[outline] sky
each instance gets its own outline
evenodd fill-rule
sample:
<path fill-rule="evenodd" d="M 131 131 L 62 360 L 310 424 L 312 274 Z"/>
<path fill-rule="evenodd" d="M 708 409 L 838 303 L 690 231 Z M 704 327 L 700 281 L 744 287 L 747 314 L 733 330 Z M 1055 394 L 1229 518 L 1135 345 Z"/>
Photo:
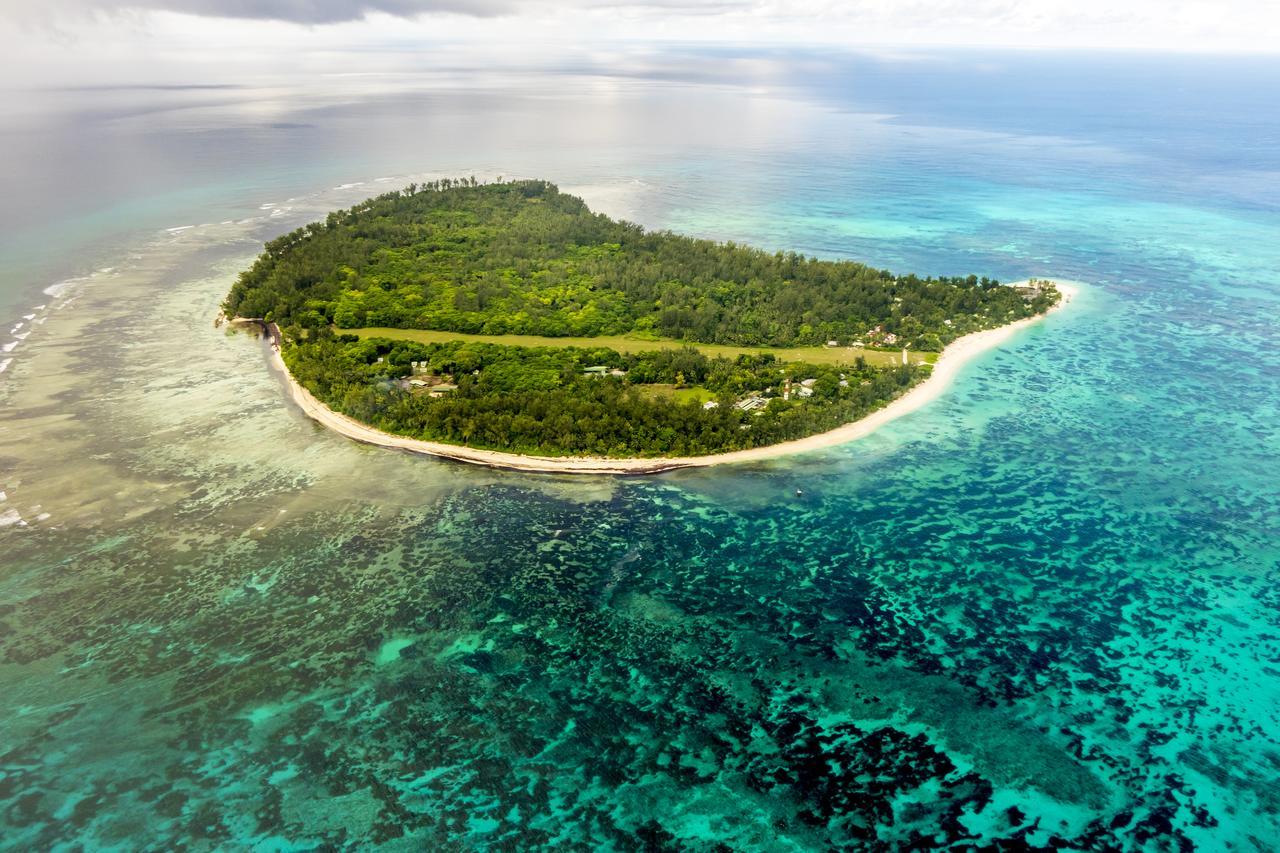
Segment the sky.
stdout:
<path fill-rule="evenodd" d="M 674 42 L 771 46 L 790 45 L 888 49 L 939 46 L 985 46 L 1020 49 L 1125 49 L 1246 53 L 1280 52 L 1280 3 L 1276 0 L 0 0 L 0 69 L 5 87 L 54 86 L 87 82 L 120 83 L 168 75 L 181 82 L 275 70 L 309 74 L 338 62 L 373 73 L 428 53 L 440 64 L 470 61 L 498 67 L 552 62 L 570 56 L 582 62 L 633 45 Z"/>

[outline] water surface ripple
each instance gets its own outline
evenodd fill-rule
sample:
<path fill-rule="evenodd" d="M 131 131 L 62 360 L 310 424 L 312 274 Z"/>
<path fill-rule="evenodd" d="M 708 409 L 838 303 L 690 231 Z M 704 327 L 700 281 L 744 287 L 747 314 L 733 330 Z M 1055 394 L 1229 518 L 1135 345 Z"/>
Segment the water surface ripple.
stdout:
<path fill-rule="evenodd" d="M 968 367 L 946 397 L 854 445 L 767 464 L 617 481 L 509 474 L 364 448 L 323 430 L 289 407 L 257 340 L 212 325 L 226 287 L 266 237 L 379 188 L 374 183 L 315 192 L 218 224 L 152 232 L 117 249 L 111 266 L 50 294 L 0 382 L 0 844 L 4 849 L 569 849 L 818 850 L 852 848 L 1268 849 L 1280 835 L 1280 273 L 1278 212 L 1249 198 L 1158 188 L 1160 172 L 1187 173 L 1162 145 L 975 128 L 931 114 L 932 127 L 793 103 L 760 109 L 805 122 L 663 148 L 661 158 L 616 148 L 569 166 L 572 145 L 540 162 L 495 148 L 505 173 L 544 172 L 610 212 L 657 226 L 940 273 L 1054 274 L 1090 282 L 1076 304 Z M 1200 181 L 1226 186 L 1260 164 L 1233 164 L 1204 130 Z M 462 170 L 467 152 L 442 148 L 428 166 Z"/>

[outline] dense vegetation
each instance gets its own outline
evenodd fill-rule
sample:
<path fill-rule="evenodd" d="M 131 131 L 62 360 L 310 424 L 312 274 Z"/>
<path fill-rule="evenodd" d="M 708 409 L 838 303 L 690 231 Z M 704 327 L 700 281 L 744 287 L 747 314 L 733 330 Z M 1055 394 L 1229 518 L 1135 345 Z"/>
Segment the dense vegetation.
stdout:
<path fill-rule="evenodd" d="M 459 342 L 431 344 L 340 336 L 305 341 L 286 350 L 285 359 L 294 376 L 334 409 L 387 431 L 473 446 L 527 453 L 622 456 L 697 455 L 771 444 L 831 429 L 874 410 L 925 375 L 928 367 L 875 368 L 859 360 L 846 369 L 778 361 L 771 355 L 710 359 L 692 347 L 626 355 L 608 349 L 530 348 Z M 707 409 L 699 400 L 683 401 L 652 390 L 689 385 L 706 390 L 718 405 Z M 757 396 L 768 401 L 752 412 L 741 411 L 734 403 Z M 601 367 L 625 372 L 625 376 L 587 374 L 584 370 Z M 408 385 L 409 376 L 421 383 L 449 383 Z M 450 390 L 430 396 L 440 386 Z"/>
<path fill-rule="evenodd" d="M 557 337 L 625 334 L 706 343 L 785 346 L 839 342 L 936 350 L 966 332 L 996 326 L 1045 310 L 1058 296 L 1052 289 L 1024 294 L 985 279 L 928 279 L 894 275 L 856 263 L 825 261 L 654 232 L 590 212 L 582 201 L 538 180 L 482 185 L 473 180 L 440 182 L 382 195 L 267 243 L 265 252 L 237 281 L 223 306 L 229 316 L 262 317 L 283 329 L 284 357 L 294 376 L 329 406 L 387 431 L 473 446 L 554 455 L 695 455 L 770 444 L 833 428 L 879 407 L 927 374 L 927 366 L 872 367 L 861 360 L 842 368 L 778 361 L 767 355 L 712 359 L 691 347 L 624 355 L 611 349 L 535 348 L 457 342 L 426 344 L 342 335 L 341 329 L 374 326 L 489 334 L 532 334 Z"/>
<path fill-rule="evenodd" d="M 583 202 L 540 180 L 478 186 L 469 181 L 387 193 L 268 243 L 265 252 L 234 286 L 227 300 L 228 315 L 271 317 L 283 327 L 383 327 L 433 329 L 473 333 L 572 336 L 636 333 L 697 342 L 779 346 L 885 340 L 917 350 L 936 351 L 960 335 L 1031 315 L 1049 307 L 1049 294 L 1030 301 L 988 279 L 928 279 L 895 275 L 850 261 L 826 261 L 656 232 L 590 212 Z"/>

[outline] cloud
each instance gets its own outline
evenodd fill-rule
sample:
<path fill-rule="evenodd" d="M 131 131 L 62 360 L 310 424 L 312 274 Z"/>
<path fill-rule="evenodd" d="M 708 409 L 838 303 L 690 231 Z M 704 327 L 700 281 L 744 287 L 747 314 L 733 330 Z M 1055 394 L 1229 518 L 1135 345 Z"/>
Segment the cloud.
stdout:
<path fill-rule="evenodd" d="M 443 13 L 474 18 L 487 18 L 548 10 L 557 7 L 580 10 L 652 10 L 662 13 L 682 15 L 717 15 L 751 8 L 756 0 L 573 0 L 554 2 L 550 0 L 46 0 L 36 5 L 24 0 L 0 0 L 0 14 L 18 18 L 49 18 L 65 12 L 116 13 L 163 11 L 197 16 L 236 19 L 274 20 L 305 24 L 328 24 L 359 20 L 376 13 L 405 18 Z"/>
<path fill-rule="evenodd" d="M 46 0 L 37 12 L 26 5 L 26 0 L 0 1 L 0 11 L 30 18 L 37 14 L 52 15 L 62 12 L 94 12 L 115 13 L 137 11 L 165 11 L 198 16 L 243 19 L 275 20 L 306 24 L 324 24 L 359 20 L 374 12 L 403 17 L 413 17 L 433 13 L 446 13 L 482 18 L 514 13 L 519 5 L 515 0 Z"/>
<path fill-rule="evenodd" d="M 238 39 L 255 42 L 265 20 L 296 24 L 313 43 L 329 37 L 319 30 L 342 29 L 352 45 L 362 38 L 395 44 L 426 40 L 504 44 L 503 51 L 527 52 L 534 41 L 596 45 L 608 42 L 780 43 L 842 45 L 989 45 L 1028 48 L 1143 48 L 1277 51 L 1274 34 L 1280 26 L 1280 4 L 1273 0 L 889 0 L 0 0 L 0 26 L 8 19 L 27 31 L 43 31 L 70 44 L 75 38 L 132 40 L 129 30 L 154 32 L 157 45 L 166 37 L 216 33 L 230 44 Z M 280 42 L 285 38 L 274 28 L 270 38 Z"/>

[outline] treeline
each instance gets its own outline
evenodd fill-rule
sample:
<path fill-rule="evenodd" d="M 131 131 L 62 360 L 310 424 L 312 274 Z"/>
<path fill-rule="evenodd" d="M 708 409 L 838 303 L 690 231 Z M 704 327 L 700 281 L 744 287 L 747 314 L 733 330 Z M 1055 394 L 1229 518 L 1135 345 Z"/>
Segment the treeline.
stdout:
<path fill-rule="evenodd" d="M 712 359 L 692 348 L 625 355 L 610 349 L 529 348 L 458 342 L 428 344 L 321 334 L 286 349 L 284 356 L 293 375 L 330 407 L 386 431 L 419 438 L 522 453 L 629 457 L 708 454 L 771 444 L 820 432 L 856 419 L 883 405 L 922 377 L 927 368 L 908 366 L 877 368 L 863 362 L 841 369 L 776 361 L 772 355 Z M 714 393 L 720 403 L 714 409 L 651 394 L 654 383 L 698 384 Z M 410 375 L 447 380 L 457 388 L 437 398 L 404 385 Z M 744 394 L 759 394 L 769 399 L 766 408 L 748 414 L 732 404 Z M 782 400 L 784 385 L 797 389 L 809 378 L 810 398 Z M 584 375 L 589 366 L 627 371 L 625 377 Z"/>
<path fill-rule="evenodd" d="M 657 232 L 591 212 L 581 200 L 539 180 L 481 185 L 473 180 L 437 182 L 382 195 L 267 243 L 265 253 L 237 281 L 224 304 L 229 315 L 274 318 L 291 337 L 327 326 L 420 328 L 470 333 L 569 336 L 636 334 L 709 343 L 785 346 L 860 341 L 935 351 L 962 334 L 1003 324 L 1045 310 L 1058 296 L 1050 289 L 1030 299 L 989 279 L 900 276 L 849 261 L 827 261 Z"/>

